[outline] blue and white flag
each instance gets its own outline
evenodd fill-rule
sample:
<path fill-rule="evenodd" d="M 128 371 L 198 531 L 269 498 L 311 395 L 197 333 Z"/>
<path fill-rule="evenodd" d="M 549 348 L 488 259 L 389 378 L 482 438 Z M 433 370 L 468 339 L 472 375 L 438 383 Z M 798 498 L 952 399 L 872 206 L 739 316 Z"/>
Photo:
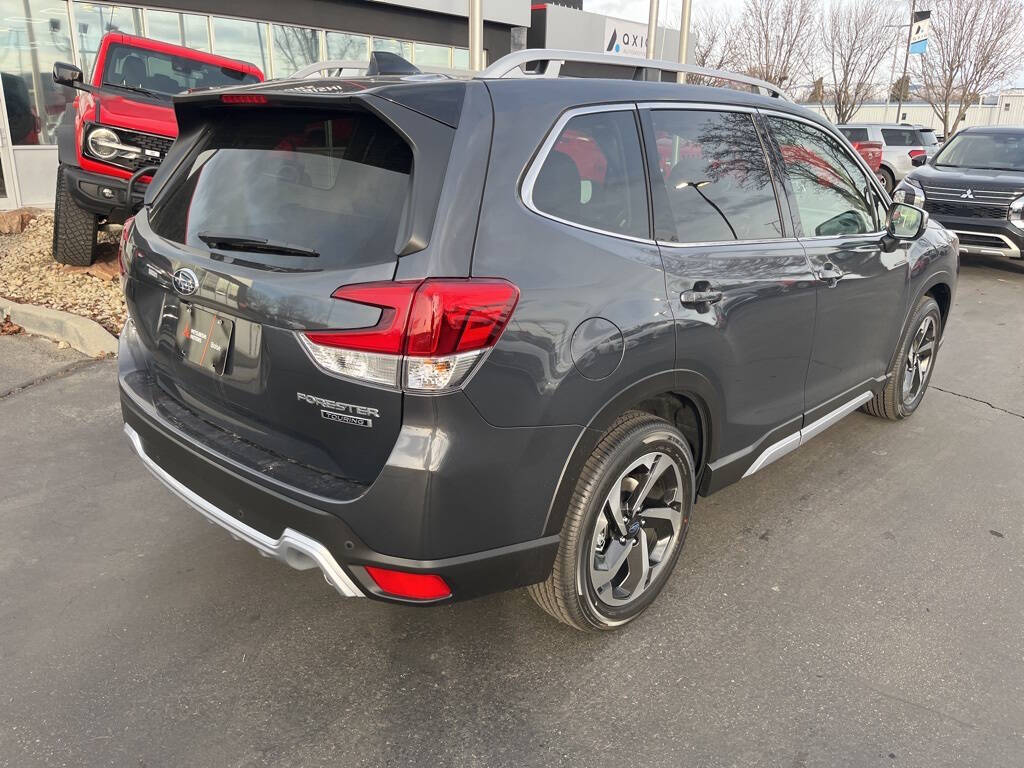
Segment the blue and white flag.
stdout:
<path fill-rule="evenodd" d="M 913 17 L 909 51 L 912 54 L 923 54 L 926 52 L 928 40 L 930 32 L 930 11 L 927 10 L 923 11 L 915 11 Z"/>

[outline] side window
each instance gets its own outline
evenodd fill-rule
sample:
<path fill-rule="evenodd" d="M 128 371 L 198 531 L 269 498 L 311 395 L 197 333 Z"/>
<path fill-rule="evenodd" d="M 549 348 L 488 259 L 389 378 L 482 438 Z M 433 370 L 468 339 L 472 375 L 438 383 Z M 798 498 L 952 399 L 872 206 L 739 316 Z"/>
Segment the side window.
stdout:
<path fill-rule="evenodd" d="M 634 109 L 579 114 L 568 121 L 546 157 L 532 187 L 531 202 L 540 211 L 563 220 L 610 233 L 642 238 L 649 237 L 648 211 L 642 155 Z"/>
<path fill-rule="evenodd" d="M 785 118 L 769 117 L 769 123 L 779 146 L 805 236 L 834 236 L 864 234 L 875 230 L 876 225 L 870 185 L 860 167 L 840 143 L 822 131 L 808 124 Z"/>
<path fill-rule="evenodd" d="M 840 132 L 851 142 L 860 141 L 868 141 L 868 130 L 865 128 L 839 128 Z"/>
<path fill-rule="evenodd" d="M 745 112 L 653 109 L 649 113 L 657 149 L 657 166 L 651 169 L 656 239 L 667 242 L 688 243 L 772 239 L 783 236 L 778 205 L 764 150 L 750 114 Z"/>
<path fill-rule="evenodd" d="M 916 129 L 893 128 L 895 129 L 881 129 L 882 136 L 886 145 L 891 146 L 907 147 L 923 145 L 923 140 Z"/>

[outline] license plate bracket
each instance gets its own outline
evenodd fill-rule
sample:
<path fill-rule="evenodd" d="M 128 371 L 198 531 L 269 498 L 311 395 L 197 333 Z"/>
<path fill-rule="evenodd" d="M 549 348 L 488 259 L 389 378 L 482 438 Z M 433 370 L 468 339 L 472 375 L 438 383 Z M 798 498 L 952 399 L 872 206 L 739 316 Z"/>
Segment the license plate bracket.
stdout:
<path fill-rule="evenodd" d="M 192 304 L 180 301 L 176 334 L 176 342 L 179 353 L 183 359 L 198 367 L 222 376 L 226 368 L 234 327 L 234 320 L 219 313 L 210 311 Z"/>

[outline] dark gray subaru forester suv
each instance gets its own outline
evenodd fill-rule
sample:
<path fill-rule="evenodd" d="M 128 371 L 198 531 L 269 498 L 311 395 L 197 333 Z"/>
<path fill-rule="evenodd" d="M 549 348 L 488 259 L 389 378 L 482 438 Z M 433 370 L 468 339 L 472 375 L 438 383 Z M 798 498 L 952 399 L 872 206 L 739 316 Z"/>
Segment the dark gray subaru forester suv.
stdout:
<path fill-rule="evenodd" d="M 675 83 L 677 65 L 567 52 L 527 51 L 504 58 L 473 80 L 411 75 L 293 80 L 184 95 L 174 101 L 181 135 L 148 189 L 144 207 L 124 233 L 121 254 L 130 320 L 121 339 L 119 378 L 125 430 L 144 464 L 177 495 L 235 536 L 298 568 L 318 567 L 340 594 L 435 605 L 525 585 L 552 616 L 580 629 L 612 629 L 638 616 L 664 587 L 682 548 L 696 500 L 763 468 L 858 408 L 891 420 L 913 414 L 927 388 L 954 295 L 958 267 L 956 239 L 912 206 L 892 204 L 860 157 L 834 128 L 755 81 L 721 72 L 714 75 L 745 90 Z"/>

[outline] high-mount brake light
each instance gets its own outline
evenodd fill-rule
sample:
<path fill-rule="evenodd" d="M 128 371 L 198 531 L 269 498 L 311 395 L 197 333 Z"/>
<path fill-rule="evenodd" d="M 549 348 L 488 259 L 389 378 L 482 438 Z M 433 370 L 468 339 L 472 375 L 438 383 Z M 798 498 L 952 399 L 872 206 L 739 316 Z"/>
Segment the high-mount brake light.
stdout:
<path fill-rule="evenodd" d="M 264 105 L 268 103 L 267 96 L 260 94 L 222 94 L 220 98 L 221 102 L 225 104 L 244 105 Z"/>
<path fill-rule="evenodd" d="M 329 373 L 420 392 L 437 392 L 456 388 L 464 382 L 486 350 L 494 346 L 508 322 L 519 298 L 518 288 L 507 280 L 486 278 L 470 278 L 370 283 L 345 286 L 335 291 L 332 297 L 380 308 L 381 314 L 375 326 L 348 330 L 309 331 L 299 334 L 300 342 L 315 362 Z"/>

